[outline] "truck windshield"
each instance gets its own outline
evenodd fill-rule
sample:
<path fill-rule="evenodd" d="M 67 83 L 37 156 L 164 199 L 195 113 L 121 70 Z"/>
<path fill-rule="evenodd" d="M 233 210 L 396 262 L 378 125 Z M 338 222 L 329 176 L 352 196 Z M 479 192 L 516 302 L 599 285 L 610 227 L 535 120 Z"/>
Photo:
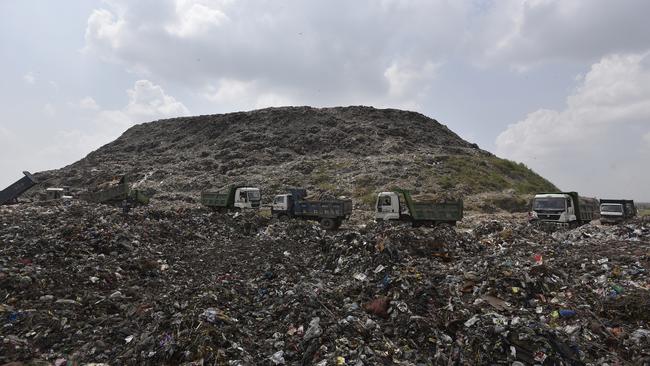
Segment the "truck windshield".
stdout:
<path fill-rule="evenodd" d="M 380 196 L 378 200 L 378 207 L 381 206 L 390 206 L 391 204 L 391 197 L 389 196 Z"/>
<path fill-rule="evenodd" d="M 533 210 L 565 210 L 566 204 L 566 199 L 562 198 L 552 197 L 546 198 L 535 198 L 533 204 Z"/>
<path fill-rule="evenodd" d="M 601 209 L 600 207 L 601 212 L 616 212 L 621 213 L 623 212 L 623 208 L 622 205 L 618 204 L 607 204 L 605 205 L 601 205 Z"/>
<path fill-rule="evenodd" d="M 247 194 L 249 201 L 259 200 L 260 198 L 260 192 L 258 191 L 248 191 Z"/>

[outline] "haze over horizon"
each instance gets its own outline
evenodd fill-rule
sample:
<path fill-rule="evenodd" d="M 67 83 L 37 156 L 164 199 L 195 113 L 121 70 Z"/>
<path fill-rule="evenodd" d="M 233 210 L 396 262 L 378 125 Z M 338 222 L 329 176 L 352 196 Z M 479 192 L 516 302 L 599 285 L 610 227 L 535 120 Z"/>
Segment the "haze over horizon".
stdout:
<path fill-rule="evenodd" d="M 515 0 L 409 1 L 396 0 L 316 3 L 293 1 L 175 0 L 49 2 L 25 1 L 0 2 L 0 69 L 2 73 L 0 101 L 4 117 L 0 123 L 0 189 L 22 176 L 21 170 L 37 171 L 61 168 L 116 138 L 133 124 L 178 116 L 224 113 L 274 106 L 303 105 L 318 107 L 358 105 L 415 110 L 439 121 L 464 138 L 501 157 L 522 162 L 564 190 L 575 190 L 584 195 L 649 201 L 650 159 L 650 21 L 650 2 L 640 0 L 606 1 Z"/>

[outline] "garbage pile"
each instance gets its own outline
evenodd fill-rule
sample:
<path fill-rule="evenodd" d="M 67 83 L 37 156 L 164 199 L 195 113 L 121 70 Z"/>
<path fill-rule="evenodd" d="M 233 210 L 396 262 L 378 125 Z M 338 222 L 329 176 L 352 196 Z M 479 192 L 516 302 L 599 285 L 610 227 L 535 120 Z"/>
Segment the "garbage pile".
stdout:
<path fill-rule="evenodd" d="M 251 213 L 216 213 L 200 209 L 139 207 L 126 214 L 114 207 L 73 202 L 66 205 L 27 204 L 0 208 L 0 364 L 12 362 L 63 365 L 70 362 L 103 364 L 266 365 L 415 365 L 538 364 L 547 365 L 650 364 L 650 223 L 639 221 L 616 226 L 587 225 L 574 230 L 542 231 L 512 217 L 479 220 L 466 229 L 447 227 L 423 228 L 371 223 L 347 226 L 336 232 L 322 231 L 317 223 L 298 221 L 279 222 Z"/>

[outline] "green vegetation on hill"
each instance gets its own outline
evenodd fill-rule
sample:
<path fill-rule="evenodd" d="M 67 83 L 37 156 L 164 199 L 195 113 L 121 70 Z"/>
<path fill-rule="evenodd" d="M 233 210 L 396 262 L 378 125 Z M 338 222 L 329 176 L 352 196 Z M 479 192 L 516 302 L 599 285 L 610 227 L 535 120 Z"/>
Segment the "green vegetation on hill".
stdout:
<path fill-rule="evenodd" d="M 488 191 L 500 191 L 510 189 L 514 189 L 516 193 L 525 194 L 543 191 L 553 191 L 557 189 L 554 185 L 534 172 L 523 164 L 492 156 L 449 156 L 442 160 L 442 173 L 437 182 L 442 189 L 452 189 L 462 185 L 469 193 L 476 193 Z"/>
<path fill-rule="evenodd" d="M 512 212 L 525 210 L 529 203 L 530 195 L 537 192 L 558 190 L 554 185 L 524 165 L 488 154 L 431 155 L 418 153 L 397 155 L 379 158 L 375 161 L 352 160 L 344 158 L 314 161 L 310 164 L 313 168 L 303 183 L 308 188 L 337 195 L 343 195 L 352 197 L 365 206 L 373 206 L 378 192 L 404 188 L 417 195 L 431 195 L 439 197 L 463 197 L 490 192 L 505 192 L 500 195 L 484 197 L 486 205 Z"/>

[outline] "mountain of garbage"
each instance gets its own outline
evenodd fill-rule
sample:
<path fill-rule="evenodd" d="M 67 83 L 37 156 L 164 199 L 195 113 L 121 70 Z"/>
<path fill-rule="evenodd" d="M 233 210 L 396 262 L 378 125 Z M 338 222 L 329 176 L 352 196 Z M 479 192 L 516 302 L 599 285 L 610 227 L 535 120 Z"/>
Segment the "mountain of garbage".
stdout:
<path fill-rule="evenodd" d="M 649 365 L 650 361 L 650 223 L 644 216 L 605 226 L 595 221 L 575 229 L 529 224 L 526 214 L 503 213 L 524 204 L 508 194 L 552 190 L 556 187 L 522 165 L 498 158 L 463 140 L 438 122 L 416 113 L 360 107 L 316 109 L 301 107 L 166 120 L 135 126 L 118 139 L 63 169 L 26 176 L 20 191 L 40 181 L 42 186 L 71 186 L 50 192 L 64 196 L 0 206 L 0 366 L 44 365 L 235 365 L 354 365 Z M 422 194 L 436 195 L 441 191 L 464 195 L 465 202 L 504 209 L 497 213 L 468 213 L 456 226 L 412 227 L 402 223 L 374 222 L 372 211 L 356 208 L 339 230 L 324 230 L 315 222 L 271 217 L 269 210 L 214 211 L 195 202 L 200 190 L 243 180 L 264 189 L 266 198 L 288 186 L 303 186 L 312 191 L 350 195 L 358 202 L 371 201 L 377 191 L 398 186 Z M 124 190 L 126 180 L 107 190 L 94 193 L 153 194 L 152 202 L 143 194 L 137 206 L 101 204 L 74 191 L 110 185 L 114 175 L 126 174 L 136 188 Z"/>
<path fill-rule="evenodd" d="M 552 184 L 523 165 L 499 158 L 464 140 L 440 123 L 419 113 L 359 106 L 330 108 L 293 107 L 271 108 L 247 112 L 168 119 L 133 126 L 117 139 L 93 152 L 81 160 L 62 169 L 36 174 L 40 181 L 49 186 L 63 185 L 80 188 L 93 187 L 124 173 L 156 199 L 194 201 L 201 190 L 219 188 L 236 181 L 261 186 L 265 198 L 289 186 L 301 186 L 312 192 L 323 192 L 351 197 L 369 204 L 378 191 L 399 187 L 408 189 L 417 194 L 436 194 L 440 192 L 462 196 L 486 192 L 510 190 L 517 193 L 556 190 Z"/>

